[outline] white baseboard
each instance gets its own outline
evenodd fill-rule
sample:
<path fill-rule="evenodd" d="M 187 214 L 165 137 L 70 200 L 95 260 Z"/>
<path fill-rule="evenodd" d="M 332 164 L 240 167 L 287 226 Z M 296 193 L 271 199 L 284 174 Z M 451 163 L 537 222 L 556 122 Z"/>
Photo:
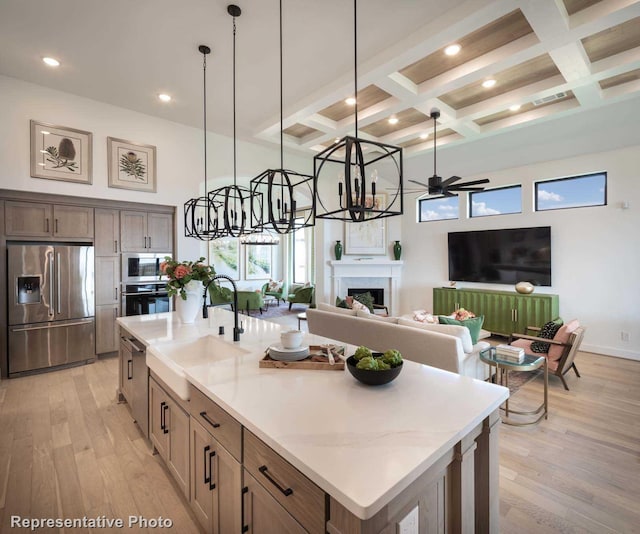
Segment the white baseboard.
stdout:
<path fill-rule="evenodd" d="M 624 350 L 616 348 L 610 347 L 605 347 L 594 345 L 585 344 L 581 344 L 579 351 L 581 351 L 617 357 L 633 360 L 640 361 L 640 353 L 628 350 Z"/>

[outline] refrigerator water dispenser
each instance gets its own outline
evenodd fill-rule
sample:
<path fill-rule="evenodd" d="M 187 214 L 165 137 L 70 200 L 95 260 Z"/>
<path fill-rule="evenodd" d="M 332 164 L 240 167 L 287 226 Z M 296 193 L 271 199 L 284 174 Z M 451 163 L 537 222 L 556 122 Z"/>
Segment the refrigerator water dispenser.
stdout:
<path fill-rule="evenodd" d="M 36 304 L 41 302 L 41 276 L 19 276 L 17 279 L 17 304 Z"/>

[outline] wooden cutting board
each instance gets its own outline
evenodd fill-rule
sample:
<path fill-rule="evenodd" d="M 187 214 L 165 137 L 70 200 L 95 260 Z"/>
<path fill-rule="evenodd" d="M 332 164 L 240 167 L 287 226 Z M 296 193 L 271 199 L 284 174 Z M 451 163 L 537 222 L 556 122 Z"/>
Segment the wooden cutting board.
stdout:
<path fill-rule="evenodd" d="M 259 368 L 296 369 L 323 370 L 337 371 L 345 369 L 345 362 L 340 358 L 340 354 L 344 352 L 344 347 L 334 347 L 331 349 L 335 359 L 335 364 L 331 365 L 328 360 L 324 347 L 311 345 L 309 348 L 310 352 L 309 356 L 303 360 L 295 361 L 282 361 L 274 360 L 267 354 L 259 363 Z"/>

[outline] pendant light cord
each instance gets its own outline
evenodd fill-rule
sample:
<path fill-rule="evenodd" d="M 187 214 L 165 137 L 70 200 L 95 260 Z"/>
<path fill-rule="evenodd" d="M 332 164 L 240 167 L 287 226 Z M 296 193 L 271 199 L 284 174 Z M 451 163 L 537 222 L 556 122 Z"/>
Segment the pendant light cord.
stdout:
<path fill-rule="evenodd" d="M 207 197 L 208 192 L 207 187 L 207 119 L 206 76 L 206 53 L 203 53 L 203 111 L 204 121 L 203 120 L 204 127 L 204 185 L 205 183 L 204 192 L 204 197 Z M 209 215 L 207 209 L 207 231 L 209 228 Z"/>
<path fill-rule="evenodd" d="M 283 155 L 283 27 L 282 4 L 282 0 L 280 0 L 279 5 L 280 43 L 280 113 L 280 168 L 284 170 Z"/>
<path fill-rule="evenodd" d="M 436 117 L 433 118 L 434 122 L 434 176 L 436 176 L 436 156 L 437 152 L 436 147 L 436 141 L 437 137 L 436 128 Z"/>
<path fill-rule="evenodd" d="M 236 28 L 235 15 L 233 18 L 233 168 L 234 188 L 236 185 Z M 235 200 L 234 202 L 234 209 L 235 207 Z"/>
<path fill-rule="evenodd" d="M 355 105 L 355 132 L 354 137 L 358 137 L 358 101 L 357 70 L 357 0 L 354 0 L 354 85 L 355 93 L 354 91 Z"/>

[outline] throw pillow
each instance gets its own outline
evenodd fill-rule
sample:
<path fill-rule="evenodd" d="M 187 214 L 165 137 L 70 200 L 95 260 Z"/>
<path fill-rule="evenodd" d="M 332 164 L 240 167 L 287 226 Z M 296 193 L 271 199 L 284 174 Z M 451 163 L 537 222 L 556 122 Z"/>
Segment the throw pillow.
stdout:
<path fill-rule="evenodd" d="M 349 309 L 351 307 L 347 305 L 347 301 L 344 299 L 339 298 L 341 297 L 336 297 L 336 302 L 335 306 L 341 308 Z"/>
<path fill-rule="evenodd" d="M 547 339 L 553 339 L 556 334 L 562 325 L 554 321 L 551 321 L 544 324 L 539 332 L 536 337 Z M 532 352 L 537 353 L 547 353 L 549 350 L 551 344 L 540 341 L 532 341 L 530 348 Z"/>
<path fill-rule="evenodd" d="M 355 299 L 355 297 L 352 303 L 352 309 L 358 311 L 356 312 L 361 312 L 369 314 L 371 313 L 367 307 L 367 306 Z"/>
<path fill-rule="evenodd" d="M 419 322 L 431 324 L 438 324 L 438 319 L 431 314 L 424 310 L 414 310 L 413 313 L 413 320 Z"/>
<path fill-rule="evenodd" d="M 369 311 L 373 313 L 373 304 L 374 300 L 372 295 L 368 292 L 364 292 L 366 293 L 361 293 L 353 296 L 353 299 L 363 304 L 367 307 Z"/>
<path fill-rule="evenodd" d="M 276 281 L 271 279 L 270 279 L 268 284 L 268 291 L 273 292 L 280 292 L 283 286 L 283 280 Z"/>
<path fill-rule="evenodd" d="M 484 320 L 484 316 L 480 316 L 459 321 L 445 316 L 439 316 L 439 320 L 440 324 L 448 324 L 464 326 L 468 328 L 471 338 L 473 346 L 478 342 L 479 337 L 481 328 Z"/>
<path fill-rule="evenodd" d="M 304 283 L 300 289 L 310 288 L 312 286 L 310 282 L 305 282 L 307 283 Z"/>

